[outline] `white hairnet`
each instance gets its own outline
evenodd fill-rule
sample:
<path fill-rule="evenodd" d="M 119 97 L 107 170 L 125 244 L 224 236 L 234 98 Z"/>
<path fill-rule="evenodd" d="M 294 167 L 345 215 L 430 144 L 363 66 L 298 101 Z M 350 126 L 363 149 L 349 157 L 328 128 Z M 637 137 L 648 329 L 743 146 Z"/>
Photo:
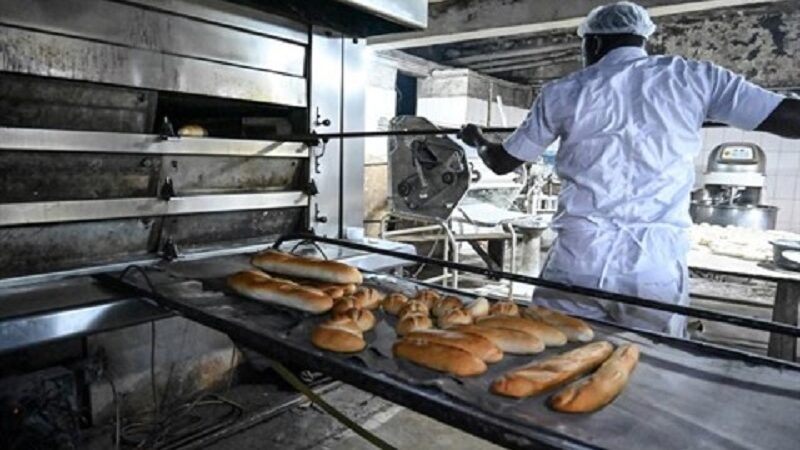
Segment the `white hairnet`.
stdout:
<path fill-rule="evenodd" d="M 633 34 L 648 38 L 652 35 L 656 28 L 645 8 L 635 3 L 626 1 L 616 3 L 598 7 L 592 10 L 578 28 L 578 35 L 582 37 L 587 34 Z"/>

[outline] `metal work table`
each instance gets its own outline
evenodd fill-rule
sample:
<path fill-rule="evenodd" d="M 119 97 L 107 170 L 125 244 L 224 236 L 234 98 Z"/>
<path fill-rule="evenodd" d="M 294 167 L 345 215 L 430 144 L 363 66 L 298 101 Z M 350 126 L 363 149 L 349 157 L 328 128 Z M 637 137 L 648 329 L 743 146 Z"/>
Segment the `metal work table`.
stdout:
<path fill-rule="evenodd" d="M 389 357 L 394 336 L 391 319 L 377 311 L 378 327 L 365 335 L 370 348 L 352 357 L 318 350 L 309 342 L 310 329 L 323 318 L 267 305 L 231 294 L 224 286 L 223 276 L 249 266 L 246 256 L 233 256 L 168 264 L 146 272 L 157 293 L 150 293 L 148 284 L 139 274 L 131 273 L 123 281 L 107 275 L 101 278 L 105 285 L 152 298 L 160 304 L 202 324 L 226 333 L 235 341 L 276 360 L 322 372 L 350 384 L 469 432 L 510 448 L 628 448 L 646 449 L 723 448 L 790 448 L 795 441 L 796 419 L 800 413 L 800 366 L 703 344 L 595 323 L 596 337 L 617 343 L 634 342 L 641 346 L 642 358 L 623 394 L 613 404 L 594 414 L 574 415 L 555 413 L 544 406 L 546 395 L 518 401 L 489 394 L 487 385 L 500 373 L 552 353 L 572 348 L 574 344 L 531 357 L 508 355 L 479 378 L 455 379 Z M 412 291 L 415 286 L 411 282 L 390 277 L 368 275 L 367 280 L 388 290 Z"/>
<path fill-rule="evenodd" d="M 775 282 L 777 286 L 774 302 L 772 320 L 778 322 L 794 325 L 798 325 L 798 318 L 800 298 L 800 272 L 794 272 L 781 269 L 772 264 L 713 254 L 707 252 L 691 251 L 688 257 L 689 269 L 714 274 L 734 275 Z M 797 360 L 797 339 L 789 336 L 772 333 L 769 338 L 768 351 L 769 356 L 791 361 Z"/>

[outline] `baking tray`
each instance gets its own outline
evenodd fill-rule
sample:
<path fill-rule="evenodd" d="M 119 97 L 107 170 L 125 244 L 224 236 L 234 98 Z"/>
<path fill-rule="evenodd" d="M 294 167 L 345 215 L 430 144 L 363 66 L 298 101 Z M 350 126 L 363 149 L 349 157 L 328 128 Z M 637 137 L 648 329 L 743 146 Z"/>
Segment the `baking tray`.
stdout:
<path fill-rule="evenodd" d="M 479 378 L 457 379 L 391 357 L 391 345 L 395 338 L 392 319 L 377 311 L 378 325 L 365 335 L 369 348 L 356 355 L 348 356 L 319 350 L 311 345 L 309 335 L 314 325 L 325 318 L 248 300 L 226 290 L 224 276 L 250 266 L 245 254 L 197 261 L 177 262 L 146 270 L 148 281 L 137 271 L 127 273 L 123 281 L 109 275 L 100 277 L 107 284 L 145 296 L 194 320 L 230 335 L 233 340 L 275 359 L 328 374 L 350 384 L 509 448 L 708 449 L 796 449 L 800 414 L 800 371 L 795 365 L 664 336 L 622 329 L 609 324 L 593 323 L 597 339 L 605 339 L 617 344 L 631 341 L 641 346 L 641 359 L 626 389 L 611 405 L 593 414 L 576 415 L 553 412 L 545 404 L 547 395 L 521 400 L 499 397 L 487 392 L 492 379 L 511 368 L 576 347 L 576 343 L 531 356 L 507 355 Z M 367 275 L 367 282 L 388 291 L 413 292 L 418 286 L 410 281 L 382 275 Z M 424 436 L 418 444 L 424 447 Z"/>

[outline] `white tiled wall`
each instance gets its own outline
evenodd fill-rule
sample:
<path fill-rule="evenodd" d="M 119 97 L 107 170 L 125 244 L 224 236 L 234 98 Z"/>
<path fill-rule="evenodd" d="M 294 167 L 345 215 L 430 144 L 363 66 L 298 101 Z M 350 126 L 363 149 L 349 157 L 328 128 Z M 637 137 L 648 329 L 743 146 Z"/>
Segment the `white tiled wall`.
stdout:
<path fill-rule="evenodd" d="M 703 132 L 703 152 L 695 159 L 696 175 L 696 186 L 702 186 L 702 174 L 705 169 L 709 153 L 715 147 L 724 142 L 750 142 L 760 146 L 765 152 L 767 160 L 766 175 L 766 190 L 762 198 L 762 203 L 779 207 L 777 223 L 777 228 L 800 233 L 800 140 L 783 139 L 767 133 L 744 131 L 732 128 L 720 127 L 718 128 L 706 128 Z"/>

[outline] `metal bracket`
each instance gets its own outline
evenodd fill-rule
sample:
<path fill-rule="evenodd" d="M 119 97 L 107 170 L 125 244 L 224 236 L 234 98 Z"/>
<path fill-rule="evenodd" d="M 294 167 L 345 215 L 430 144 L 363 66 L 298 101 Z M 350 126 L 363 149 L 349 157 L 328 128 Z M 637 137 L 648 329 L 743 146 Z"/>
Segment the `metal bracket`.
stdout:
<path fill-rule="evenodd" d="M 176 190 L 173 182 L 171 177 L 166 177 L 160 189 L 159 194 L 159 198 L 163 200 L 169 200 L 173 197 L 177 196 Z"/>
<path fill-rule="evenodd" d="M 319 190 L 315 182 L 316 181 L 312 179 L 307 184 L 304 190 L 304 193 L 309 196 L 316 196 L 319 192 Z"/>
<path fill-rule="evenodd" d="M 163 258 L 169 261 L 177 259 L 180 255 L 180 250 L 176 242 L 171 238 L 167 238 L 162 247 L 161 253 Z"/>
<path fill-rule="evenodd" d="M 178 134 L 176 133 L 172 124 L 166 115 L 161 125 L 159 135 L 159 140 L 167 140 L 171 138 L 179 138 Z"/>
<path fill-rule="evenodd" d="M 326 145 L 328 141 L 327 139 L 323 139 L 322 142 L 321 149 L 318 153 L 314 152 L 314 168 L 315 174 L 321 174 L 320 165 L 321 167 L 320 159 L 325 155 L 326 149 Z"/>
<path fill-rule="evenodd" d="M 328 219 L 328 217 L 320 214 L 320 210 L 317 202 L 314 205 L 314 218 L 315 222 L 323 223 L 327 223 Z"/>

